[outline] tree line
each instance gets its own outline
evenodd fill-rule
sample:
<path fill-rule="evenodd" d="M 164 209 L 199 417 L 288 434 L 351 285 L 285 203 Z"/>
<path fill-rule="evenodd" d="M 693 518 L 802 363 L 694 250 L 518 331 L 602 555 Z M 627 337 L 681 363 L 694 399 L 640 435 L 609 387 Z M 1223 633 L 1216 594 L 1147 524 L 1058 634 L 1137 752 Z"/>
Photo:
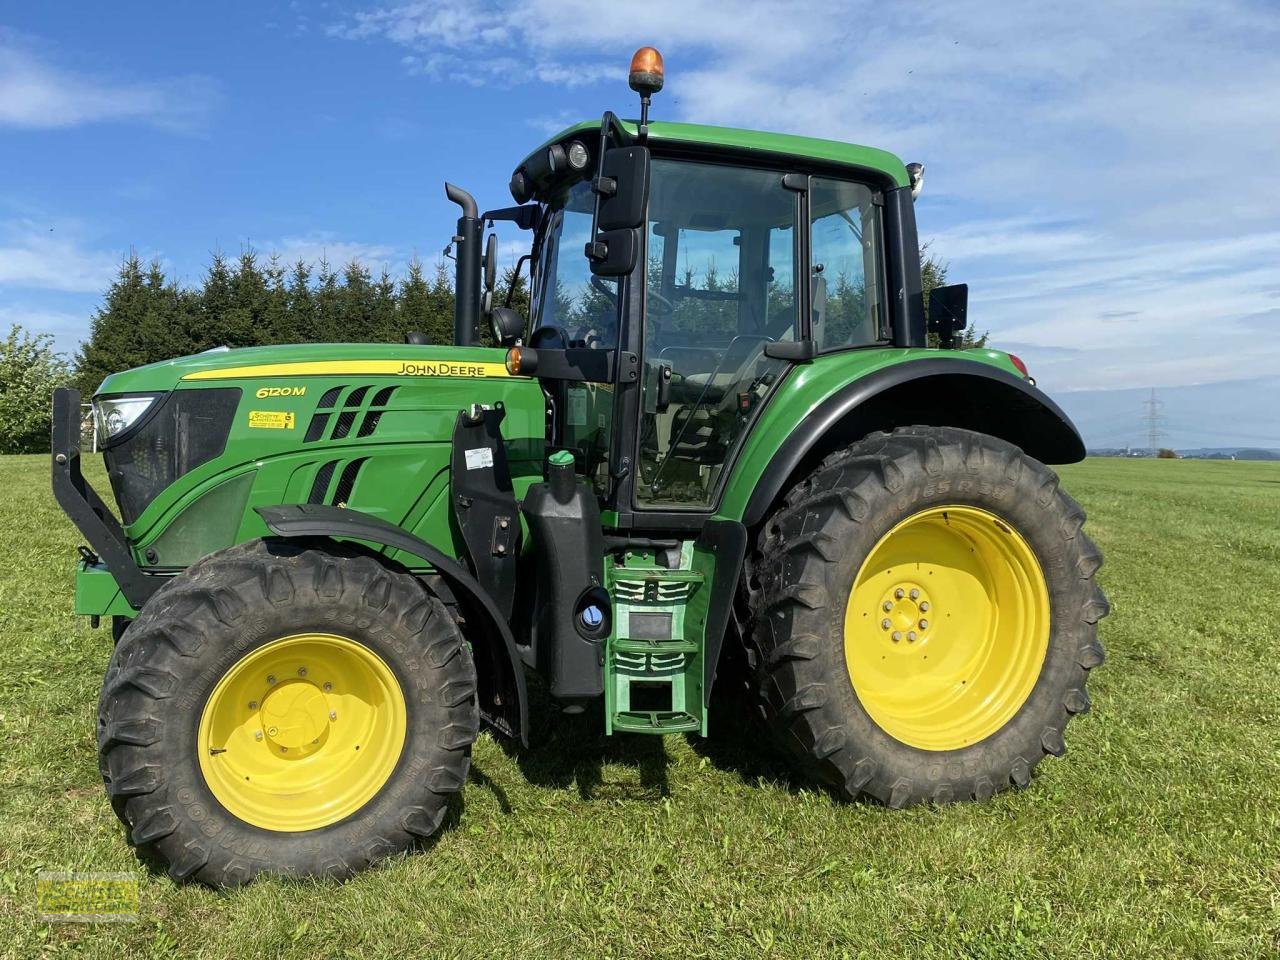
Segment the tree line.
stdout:
<path fill-rule="evenodd" d="M 166 275 L 159 261 L 145 264 L 135 255 L 127 257 L 91 320 L 89 336 L 74 359 L 75 379 L 83 393 L 89 394 L 111 373 L 168 358 L 192 354 L 218 346 L 238 347 L 317 342 L 401 342 L 408 331 L 420 331 L 433 344 L 452 343 L 454 300 L 449 268 L 439 261 L 429 273 L 418 260 L 410 261 L 403 277 L 396 279 L 384 268 L 376 275 L 356 260 L 337 270 L 323 259 L 313 268 L 301 260 L 286 268 L 275 255 L 264 260 L 251 250 L 232 260 L 215 253 L 199 287 L 185 287 Z M 503 272 L 497 292 L 500 303 L 510 291 L 514 308 L 526 310 L 528 299 L 524 276 L 512 268 Z"/>

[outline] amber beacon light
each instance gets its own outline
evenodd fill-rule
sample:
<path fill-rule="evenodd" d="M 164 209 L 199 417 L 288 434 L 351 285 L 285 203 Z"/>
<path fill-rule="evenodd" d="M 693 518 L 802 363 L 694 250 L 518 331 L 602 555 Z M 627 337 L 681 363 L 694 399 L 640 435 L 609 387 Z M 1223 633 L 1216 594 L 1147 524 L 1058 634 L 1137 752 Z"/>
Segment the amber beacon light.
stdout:
<path fill-rule="evenodd" d="M 629 72 L 629 87 L 640 94 L 646 99 L 652 94 L 661 90 L 664 82 L 664 65 L 661 53 L 654 47 L 646 46 L 638 49 L 632 57 Z"/>
<path fill-rule="evenodd" d="M 664 81 L 664 67 L 662 55 L 655 47 L 644 46 L 638 49 L 632 57 L 629 72 L 629 87 L 639 93 L 641 98 L 641 113 L 638 132 L 641 140 L 647 137 L 648 115 L 651 95 L 662 89 Z"/>

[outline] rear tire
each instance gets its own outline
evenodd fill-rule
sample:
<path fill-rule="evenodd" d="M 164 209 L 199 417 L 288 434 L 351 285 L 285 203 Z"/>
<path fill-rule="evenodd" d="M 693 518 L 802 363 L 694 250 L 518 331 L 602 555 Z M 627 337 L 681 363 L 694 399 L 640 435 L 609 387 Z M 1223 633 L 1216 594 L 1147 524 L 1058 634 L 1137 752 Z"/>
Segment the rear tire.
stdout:
<path fill-rule="evenodd" d="M 952 428 L 908 427 L 875 435 L 830 456 L 792 490 L 761 531 L 747 587 L 754 624 L 749 636 L 763 716 L 782 747 L 811 776 L 850 800 L 864 794 L 896 808 L 917 803 L 986 798 L 1013 785 L 1024 788 L 1042 757 L 1065 753 L 1064 730 L 1072 716 L 1088 711 L 1087 673 L 1104 660 L 1096 626 L 1110 607 L 1094 580 L 1103 558 L 1083 531 L 1084 513 L 1047 467 L 995 437 Z M 933 635 L 919 629 L 921 611 L 899 609 L 918 593 L 912 583 L 938 586 L 949 575 L 964 586 L 948 611 L 938 610 Z M 991 680 L 993 697 L 985 698 L 957 685 L 1006 660 L 1008 680 Z M 957 650 L 964 654 L 958 671 L 938 677 L 939 660 Z M 963 569 L 956 575 L 943 560 L 926 556 L 937 541 Z M 1004 702 L 1004 714 L 986 707 L 944 709 L 948 701 L 987 703 Z M 982 561 L 988 540 L 995 572 L 981 589 Z M 856 592 L 875 575 L 884 594 Z M 890 574 L 904 577 L 905 593 L 895 593 Z M 916 531 L 915 540 L 889 539 L 907 528 Z M 895 656 L 901 665 L 899 689 L 893 689 Z"/>
<path fill-rule="evenodd" d="M 472 654 L 444 605 L 408 573 L 390 568 L 355 546 L 257 540 L 221 551 L 198 562 L 155 595 L 114 650 L 100 699 L 98 721 L 99 758 L 108 794 L 142 860 L 162 865 L 172 878 L 222 887 L 238 886 L 265 872 L 301 877 L 345 877 L 433 835 L 445 819 L 450 798 L 464 786 L 479 722 Z M 258 677 L 283 650 L 301 656 L 334 655 L 308 675 L 302 667 L 267 682 Z M 263 696 L 234 685 L 236 679 L 263 684 Z M 365 725 L 345 742 L 348 717 Z M 271 766 L 277 750 L 296 766 Z M 252 774 L 251 787 L 237 788 L 241 773 Z M 210 766 L 233 760 L 246 766 Z"/>

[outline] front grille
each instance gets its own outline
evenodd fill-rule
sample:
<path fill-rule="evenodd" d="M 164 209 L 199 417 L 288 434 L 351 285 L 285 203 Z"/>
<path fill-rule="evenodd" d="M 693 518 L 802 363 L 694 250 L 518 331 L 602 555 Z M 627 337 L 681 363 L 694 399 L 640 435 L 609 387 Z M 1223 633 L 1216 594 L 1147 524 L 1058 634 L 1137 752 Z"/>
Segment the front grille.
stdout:
<path fill-rule="evenodd" d="M 171 392 L 135 432 L 104 450 L 104 459 L 123 522 L 132 524 L 159 494 L 182 476 L 222 454 L 242 394 L 239 388 L 203 388 Z"/>

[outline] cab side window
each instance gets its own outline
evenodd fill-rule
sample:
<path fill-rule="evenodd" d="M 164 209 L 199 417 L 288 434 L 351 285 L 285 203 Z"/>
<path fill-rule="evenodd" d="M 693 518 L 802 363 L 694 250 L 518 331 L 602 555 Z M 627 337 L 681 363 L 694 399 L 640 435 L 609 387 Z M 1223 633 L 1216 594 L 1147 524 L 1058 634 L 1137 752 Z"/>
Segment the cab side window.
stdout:
<path fill-rule="evenodd" d="M 889 339 L 883 276 L 881 207 L 874 203 L 875 192 L 864 184 L 813 177 L 810 182 L 811 247 L 810 293 L 813 338 L 820 352 L 874 344 Z"/>

